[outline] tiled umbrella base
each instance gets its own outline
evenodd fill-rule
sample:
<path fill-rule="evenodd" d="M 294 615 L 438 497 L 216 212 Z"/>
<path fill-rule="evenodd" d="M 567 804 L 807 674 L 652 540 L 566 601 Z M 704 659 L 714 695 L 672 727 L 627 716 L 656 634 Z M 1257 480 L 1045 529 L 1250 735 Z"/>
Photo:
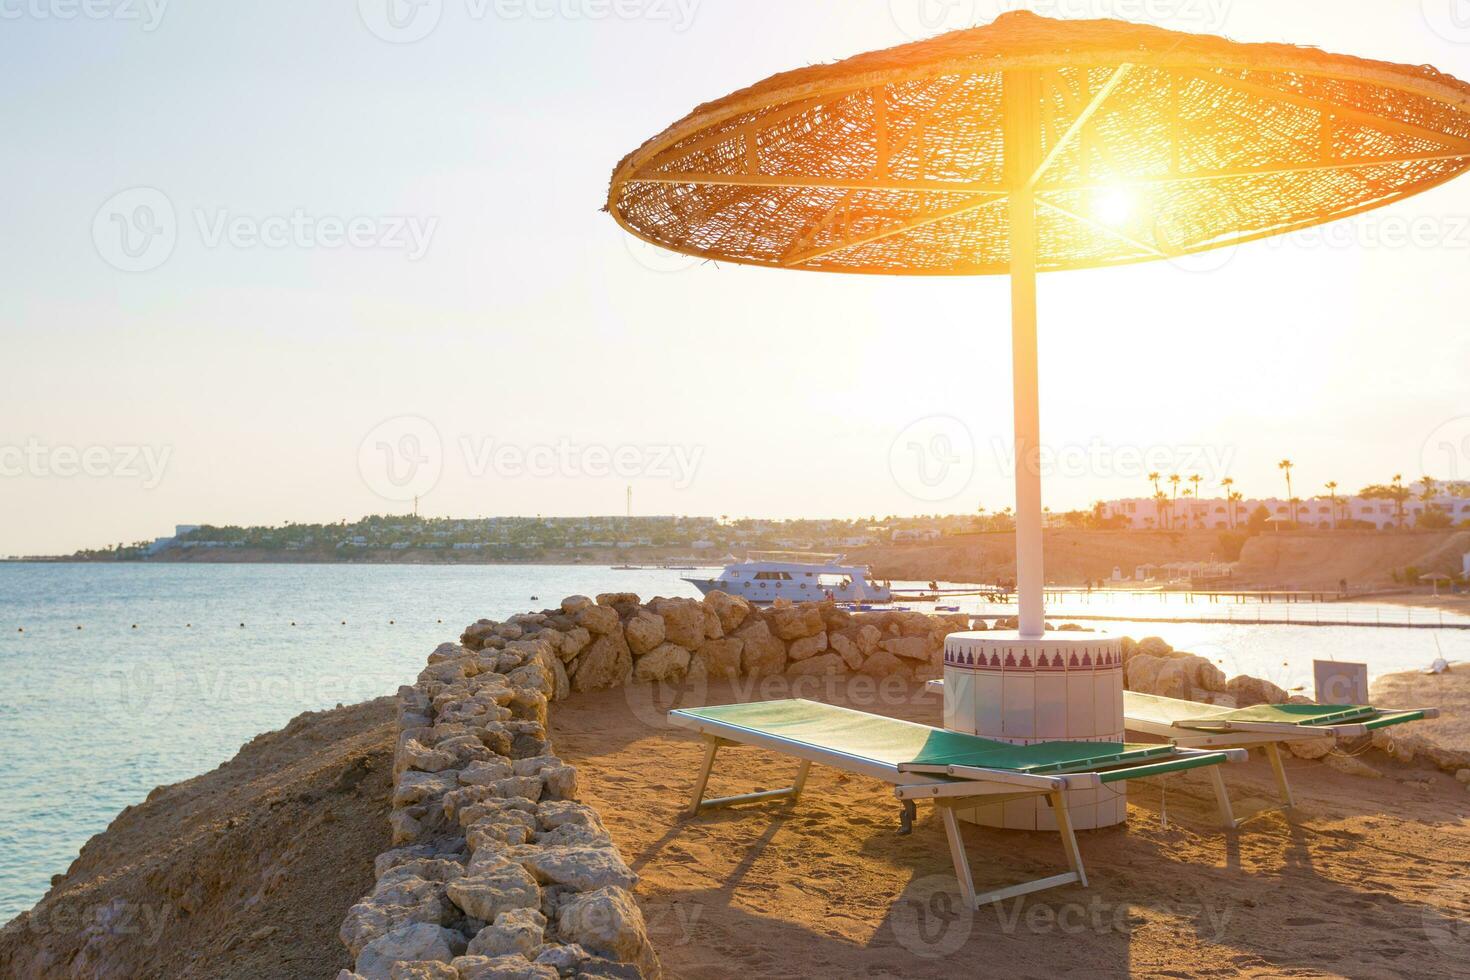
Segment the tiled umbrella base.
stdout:
<path fill-rule="evenodd" d="M 948 729 L 1017 744 L 1057 741 L 1124 741 L 1122 648 L 1120 638 L 1098 633 L 1049 632 L 1043 639 L 1023 639 L 1014 631 L 951 633 L 944 646 L 944 726 Z M 1126 783 L 1094 789 L 1068 791 L 1068 805 L 1075 830 L 1091 829 L 1121 824 L 1126 818 Z M 960 818 L 985 826 L 1025 830 L 1056 830 L 1054 812 L 1044 797 L 958 811 Z"/>

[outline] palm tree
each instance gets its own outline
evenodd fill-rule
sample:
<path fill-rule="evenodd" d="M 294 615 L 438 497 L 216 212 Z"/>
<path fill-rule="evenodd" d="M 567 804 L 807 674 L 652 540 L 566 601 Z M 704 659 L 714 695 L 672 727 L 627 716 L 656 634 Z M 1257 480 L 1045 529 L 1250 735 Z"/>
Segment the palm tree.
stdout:
<path fill-rule="evenodd" d="M 1297 519 L 1296 509 L 1292 489 L 1291 472 L 1295 464 L 1289 459 L 1284 459 L 1278 463 L 1278 468 L 1284 472 L 1288 491 L 1288 500 L 1291 510 L 1290 515 L 1292 524 L 1295 526 Z"/>
<path fill-rule="evenodd" d="M 1243 494 L 1238 491 L 1232 491 L 1227 496 L 1230 512 L 1231 527 L 1234 528 L 1236 520 L 1236 510 L 1243 498 Z"/>
<path fill-rule="evenodd" d="M 1336 491 L 1340 485 L 1335 481 L 1328 481 L 1325 486 L 1329 490 L 1332 512 L 1332 527 L 1336 531 L 1338 522 L 1338 497 Z"/>
<path fill-rule="evenodd" d="M 1170 527 L 1172 528 L 1175 522 L 1177 510 L 1177 502 L 1181 477 L 1176 474 L 1171 474 L 1168 479 L 1173 491 L 1173 496 L 1170 508 Z"/>
<path fill-rule="evenodd" d="M 1199 486 L 1202 480 L 1201 475 L 1195 474 L 1188 477 L 1193 489 L 1192 494 L 1197 502 L 1199 499 Z M 1198 515 L 1199 512 L 1197 508 L 1194 516 Z"/>
<path fill-rule="evenodd" d="M 1227 477 L 1222 480 L 1222 488 L 1226 490 L 1227 507 L 1228 513 L 1227 518 L 1229 527 L 1234 530 L 1236 517 L 1233 503 L 1234 497 L 1233 488 L 1235 481 L 1231 477 Z"/>
<path fill-rule="evenodd" d="M 1402 474 L 1394 474 L 1392 481 L 1392 486 L 1395 492 L 1396 513 L 1397 525 L 1401 530 L 1404 526 L 1404 503 L 1409 492 L 1404 488 Z"/>

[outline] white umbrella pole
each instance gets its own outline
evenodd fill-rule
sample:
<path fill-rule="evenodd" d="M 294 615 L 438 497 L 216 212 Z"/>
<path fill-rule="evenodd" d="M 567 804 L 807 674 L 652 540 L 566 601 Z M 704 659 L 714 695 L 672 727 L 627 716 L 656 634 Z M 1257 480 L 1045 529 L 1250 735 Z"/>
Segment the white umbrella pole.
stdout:
<path fill-rule="evenodd" d="M 1007 72 L 1004 78 L 1005 146 L 1007 178 L 1010 188 L 1009 209 L 1011 260 L 1010 265 L 1012 319 L 1016 503 L 1017 586 L 1019 610 L 1019 630 L 1023 638 L 1041 638 L 1044 631 L 1044 583 L 1043 560 L 1036 285 L 1036 243 L 1035 203 L 1031 180 L 1040 162 L 1040 84 L 1034 72 Z"/>

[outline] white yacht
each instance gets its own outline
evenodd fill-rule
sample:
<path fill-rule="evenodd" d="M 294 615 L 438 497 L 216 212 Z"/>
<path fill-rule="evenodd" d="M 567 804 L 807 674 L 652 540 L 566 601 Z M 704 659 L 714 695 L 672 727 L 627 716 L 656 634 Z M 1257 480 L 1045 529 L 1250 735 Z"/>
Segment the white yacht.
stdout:
<path fill-rule="evenodd" d="M 715 579 L 685 578 L 704 594 L 717 590 L 758 603 L 771 603 L 780 598 L 796 602 L 832 599 L 841 602 L 886 603 L 892 601 L 889 585 L 874 580 L 868 567 L 844 564 L 844 556 L 773 552 L 752 552 L 744 562 L 731 561 Z"/>

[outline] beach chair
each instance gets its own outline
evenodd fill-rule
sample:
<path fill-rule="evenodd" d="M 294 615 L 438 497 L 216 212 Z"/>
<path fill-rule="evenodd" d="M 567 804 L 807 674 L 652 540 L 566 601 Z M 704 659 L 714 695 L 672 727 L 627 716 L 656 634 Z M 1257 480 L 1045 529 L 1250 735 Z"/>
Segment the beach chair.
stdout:
<path fill-rule="evenodd" d="M 903 806 L 902 833 L 911 830 L 917 802 L 929 801 L 939 808 L 957 878 L 965 900 L 973 907 L 1071 883 L 1087 886 L 1086 875 L 1067 808 L 1066 791 L 1210 766 L 1221 806 L 1229 807 L 1217 766 L 1246 758 L 1245 750 L 1204 751 L 1165 745 L 1130 745 L 1107 742 L 1053 742 L 1021 746 L 804 700 L 788 700 L 671 711 L 670 724 L 699 733 L 705 741 L 704 759 L 696 781 L 690 812 L 763 800 L 800 798 L 813 763 L 888 782 Z M 1053 810 L 1070 872 L 977 894 L 955 810 L 1039 796 L 1046 797 Z M 784 788 L 714 799 L 704 797 L 717 752 L 726 746 L 750 746 L 770 750 L 800 760 L 794 784 Z"/>
<path fill-rule="evenodd" d="M 1383 728 L 1438 717 L 1438 709 L 1380 710 L 1371 707 L 1305 704 L 1261 705 L 1237 709 L 1126 691 L 1124 695 L 1125 726 L 1128 730 L 1166 738 L 1179 745 L 1194 748 L 1263 748 L 1272 766 L 1283 806 L 1290 809 L 1295 804 L 1281 754 L 1282 743 L 1328 738 L 1348 738 L 1362 736 Z"/>

